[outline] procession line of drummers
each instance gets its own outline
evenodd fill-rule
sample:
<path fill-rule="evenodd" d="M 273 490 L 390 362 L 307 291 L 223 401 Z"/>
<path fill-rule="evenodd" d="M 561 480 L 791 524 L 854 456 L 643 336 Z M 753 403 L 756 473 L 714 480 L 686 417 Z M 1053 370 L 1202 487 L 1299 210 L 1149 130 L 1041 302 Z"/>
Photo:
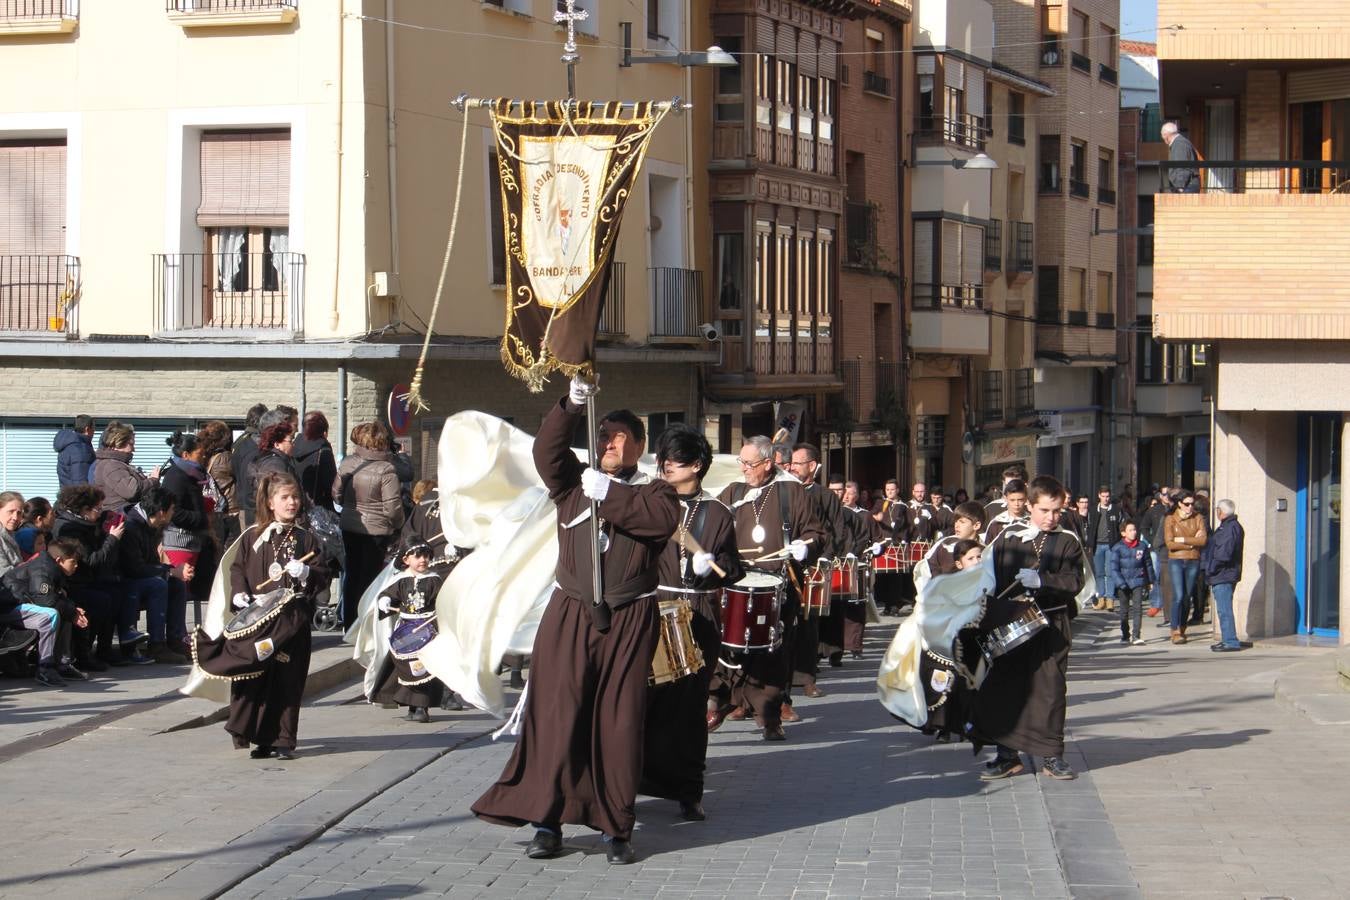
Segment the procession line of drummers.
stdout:
<path fill-rule="evenodd" d="M 636 792 L 676 800 L 683 818 L 701 821 L 707 736 L 726 720 L 753 717 L 766 741 L 784 741 L 783 723 L 799 719 L 791 704 L 794 687 L 815 698 L 818 661 L 861 656 L 865 625 L 877 620 L 875 597 L 890 607 L 915 596 L 914 573 L 931 577 L 979 564 L 981 550 L 994 554 L 995 593 L 970 599 L 982 613 L 952 646 L 927 654 L 927 690 L 940 695 L 916 727 L 999 747 L 982 777 L 1005 777 L 1022 771 L 1019 751 L 1045 758 L 1044 772 L 1058 778 L 1074 777 L 1063 760 L 1064 682 L 1075 597 L 1084 585 L 1084 556 L 1076 537 L 1057 526 L 1066 492 L 1053 477 L 1005 483 L 1003 500 L 984 508 L 969 502 L 953 510 L 888 497 L 870 511 L 856 506 L 856 484 L 819 484 L 819 451 L 799 443 L 780 467 L 768 437 L 746 438 L 738 456 L 742 477 L 713 497 L 701 485 L 713 458 L 707 438 L 688 426 L 673 426 L 656 440 L 657 481 L 636 469 L 647 440 L 642 420 L 623 409 L 601 419 L 599 468 L 585 467 L 568 447 L 584 406 L 584 386 L 574 388 L 546 418 L 535 441 L 534 463 L 558 510 L 559 559 L 556 588 L 539 627 L 516 748 L 499 780 L 472 808 L 485 821 L 537 829 L 526 854 L 539 859 L 560 853 L 562 823 L 583 824 L 604 833 L 610 862 L 630 862 Z M 232 681 L 231 713 L 226 725 L 238 748 L 254 746 L 253 757 L 293 756 L 309 643 L 312 599 L 328 580 L 314 538 L 297 523 L 299 488 L 285 475 L 268 477 L 258 489 L 258 521 L 241 539 L 229 564 L 236 616 L 217 639 L 194 635 L 194 661 L 206 674 Z M 421 722 L 448 694 L 417 657 L 435 634 L 435 598 L 444 578 L 468 550 L 446 545 L 435 492 L 417 504 L 395 558 L 402 573 L 377 598 L 380 616 L 396 616 L 386 669 L 368 700 L 404 705 Z M 598 502 L 605 591 L 602 603 L 590 600 L 590 536 L 583 523 Z M 1005 632 L 1001 658 L 977 678 L 963 647 L 1000 628 Z"/>

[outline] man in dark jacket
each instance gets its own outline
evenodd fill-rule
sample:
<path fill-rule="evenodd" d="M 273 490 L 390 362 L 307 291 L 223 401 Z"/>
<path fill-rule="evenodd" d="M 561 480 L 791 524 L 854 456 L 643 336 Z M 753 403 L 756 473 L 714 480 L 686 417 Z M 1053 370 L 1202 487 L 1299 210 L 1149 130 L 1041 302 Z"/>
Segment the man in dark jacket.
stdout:
<path fill-rule="evenodd" d="M 1153 567 L 1158 579 L 1152 586 L 1150 592 L 1150 605 L 1147 615 L 1154 618 L 1161 613 L 1162 597 L 1161 582 L 1167 559 L 1165 541 L 1163 532 L 1165 519 L 1170 514 L 1173 504 L 1169 491 L 1164 489 L 1157 493 L 1158 502 L 1148 508 L 1143 515 L 1140 525 L 1140 536 L 1149 544 Z"/>
<path fill-rule="evenodd" d="M 261 417 L 268 412 L 268 406 L 260 403 L 251 407 L 246 413 L 245 432 L 233 442 L 231 464 L 239 496 L 240 513 L 252 508 L 253 498 L 248 496 L 245 489 L 249 483 L 249 466 L 258 453 L 258 437 Z M 247 525 L 241 515 L 241 528 Z"/>
<path fill-rule="evenodd" d="M 1111 489 L 1103 484 L 1097 492 L 1098 504 L 1089 511 L 1086 534 L 1097 581 L 1098 598 L 1095 607 L 1099 609 L 1109 608 L 1115 595 L 1108 565 L 1109 550 L 1121 539 L 1121 526 L 1124 520 L 1124 514 L 1120 506 L 1112 502 Z"/>
<path fill-rule="evenodd" d="M 1237 518 L 1234 502 L 1222 498 L 1214 507 L 1219 524 L 1202 552 L 1202 566 L 1210 586 L 1220 627 L 1221 639 L 1210 647 L 1216 652 L 1236 652 L 1242 648 L 1237 636 L 1233 608 L 1233 596 L 1236 583 L 1241 579 L 1245 533 Z"/>
<path fill-rule="evenodd" d="M 1198 154 L 1189 139 L 1179 133 L 1178 126 L 1173 122 L 1167 122 L 1161 128 L 1161 137 L 1168 147 L 1169 162 L 1173 164 L 1169 168 L 1167 174 L 1169 190 L 1174 193 L 1201 193 L 1201 183 L 1196 167 L 1177 164 L 1192 163 L 1198 161 Z"/>
<path fill-rule="evenodd" d="M 60 430 L 53 439 L 53 449 L 58 453 L 57 470 L 60 487 L 89 483 L 90 471 L 95 459 L 95 452 L 92 445 L 94 426 L 92 416 L 80 415 L 75 418 L 73 427 Z"/>
<path fill-rule="evenodd" d="M 125 533 L 118 544 L 121 573 L 127 592 L 136 598 L 145 609 L 150 642 L 147 656 L 155 662 L 182 665 L 190 660 L 181 652 L 186 634 L 186 588 L 182 568 L 175 574 L 171 566 L 161 561 L 159 549 L 165 528 L 173 518 L 176 508 L 174 494 L 163 486 L 155 485 L 147 489 L 139 503 L 125 508 Z"/>

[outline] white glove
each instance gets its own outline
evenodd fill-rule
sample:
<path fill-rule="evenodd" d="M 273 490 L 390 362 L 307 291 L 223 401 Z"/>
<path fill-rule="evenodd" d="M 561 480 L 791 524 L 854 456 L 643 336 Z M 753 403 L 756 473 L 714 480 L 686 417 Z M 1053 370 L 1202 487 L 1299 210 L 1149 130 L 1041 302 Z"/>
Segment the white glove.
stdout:
<path fill-rule="evenodd" d="M 883 555 L 886 546 L 884 542 L 877 542 L 871 546 L 871 551 L 873 556 L 879 556 Z"/>
<path fill-rule="evenodd" d="M 806 558 L 808 546 L 803 542 L 799 540 L 793 540 L 788 544 L 787 549 L 793 559 L 800 562 Z"/>
<path fill-rule="evenodd" d="M 921 510 L 921 516 L 924 518 L 931 519 L 932 515 L 930 511 L 926 508 Z"/>
<path fill-rule="evenodd" d="M 386 596 L 380 596 L 377 600 L 376 607 L 381 612 L 388 613 L 392 612 L 392 600 Z"/>
<path fill-rule="evenodd" d="M 598 393 L 598 385 L 586 381 L 577 376 L 573 376 L 570 382 L 568 396 L 571 403 L 576 406 L 584 406 L 588 398 Z"/>
<path fill-rule="evenodd" d="M 284 566 L 284 571 L 294 579 L 302 583 L 306 580 L 311 568 L 307 564 L 296 559 L 292 559 Z"/>
<path fill-rule="evenodd" d="M 696 552 L 693 556 L 691 561 L 694 574 L 698 576 L 702 576 L 707 574 L 712 570 L 713 554 L 706 552 Z"/>
<path fill-rule="evenodd" d="M 232 605 L 238 609 L 243 609 L 250 605 L 251 601 L 249 595 L 243 592 L 239 592 L 234 595 L 232 599 Z"/>
<path fill-rule="evenodd" d="M 846 560 L 847 559 L 855 559 L 857 558 L 855 554 L 851 552 L 850 552 L 845 555 Z"/>
<path fill-rule="evenodd" d="M 1034 590 L 1040 588 L 1042 583 L 1041 578 L 1037 570 L 1026 568 L 1021 568 L 1017 573 L 1015 577 L 1024 587 L 1030 590 Z"/>
<path fill-rule="evenodd" d="M 581 478 L 582 488 L 585 496 L 598 502 L 603 502 L 606 496 L 612 480 L 608 475 L 593 468 L 588 467 L 582 473 Z"/>

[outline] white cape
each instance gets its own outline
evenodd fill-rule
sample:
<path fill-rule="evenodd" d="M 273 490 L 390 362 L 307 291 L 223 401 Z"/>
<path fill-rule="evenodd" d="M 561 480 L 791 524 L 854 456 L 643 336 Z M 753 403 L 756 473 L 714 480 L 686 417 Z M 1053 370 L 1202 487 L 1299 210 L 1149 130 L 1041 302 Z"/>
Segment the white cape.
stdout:
<path fill-rule="evenodd" d="M 227 613 L 230 609 L 230 571 L 240 548 L 241 538 L 235 540 L 223 553 L 214 577 L 204 620 L 200 626 L 209 638 L 214 639 L 221 635 L 227 622 Z M 178 690 L 185 695 L 198 697 L 220 703 L 229 703 L 231 698 L 231 684 L 229 680 L 209 677 L 194 663 L 185 684 Z"/>

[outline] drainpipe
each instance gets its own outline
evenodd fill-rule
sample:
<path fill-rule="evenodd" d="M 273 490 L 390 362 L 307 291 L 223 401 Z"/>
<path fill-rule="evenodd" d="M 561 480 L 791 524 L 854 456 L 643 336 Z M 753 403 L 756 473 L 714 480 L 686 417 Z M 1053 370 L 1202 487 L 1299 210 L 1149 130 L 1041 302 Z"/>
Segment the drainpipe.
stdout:
<path fill-rule="evenodd" d="M 345 363 L 337 366 L 337 399 L 336 403 L 337 433 L 336 447 L 339 460 L 346 455 L 347 429 L 347 369 Z"/>
<path fill-rule="evenodd" d="M 337 111 L 337 170 L 334 223 L 335 227 L 333 274 L 333 296 L 328 325 L 330 331 L 336 332 L 339 324 L 340 284 L 340 264 L 342 253 L 342 198 L 344 166 L 345 42 L 345 2 L 339 2 L 337 6 L 338 23 L 337 62 L 337 84 L 338 88 Z"/>
<path fill-rule="evenodd" d="M 396 276 L 400 270 L 400 250 L 397 159 L 397 139 L 394 46 L 394 0 L 386 0 L 385 22 L 386 54 L 387 150 L 391 269 Z M 367 327 L 374 328 L 374 322 L 368 322 Z"/>

